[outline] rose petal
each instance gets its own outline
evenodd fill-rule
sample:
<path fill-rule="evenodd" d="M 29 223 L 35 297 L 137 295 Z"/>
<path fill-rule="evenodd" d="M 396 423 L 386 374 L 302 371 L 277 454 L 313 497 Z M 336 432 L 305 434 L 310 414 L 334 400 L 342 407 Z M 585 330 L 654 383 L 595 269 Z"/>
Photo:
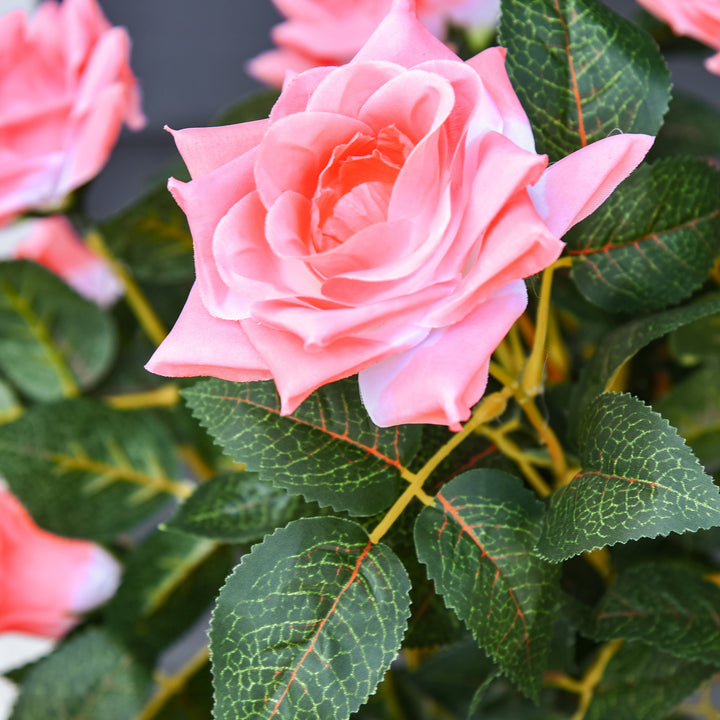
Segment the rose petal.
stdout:
<path fill-rule="evenodd" d="M 426 329 L 407 328 L 405 334 L 397 334 L 394 346 L 388 347 L 384 342 L 367 338 L 344 338 L 321 349 L 309 352 L 305 348 L 302 340 L 283 330 L 276 330 L 250 320 L 241 324 L 254 346 L 266 361 L 281 398 L 281 413 L 285 415 L 292 413 L 304 399 L 321 386 L 352 375 L 392 354 L 416 345 L 427 333 Z"/>
<path fill-rule="evenodd" d="M 145 366 L 148 371 L 168 377 L 210 376 L 238 382 L 272 379 L 266 365 L 250 343 L 239 322 L 220 320 L 209 314 L 202 303 L 196 282 L 192 289 L 184 308 L 174 327 Z"/>
<path fill-rule="evenodd" d="M 414 11 L 414 4 L 405 0 L 396 0 L 390 12 L 363 46 L 351 62 L 358 62 L 368 60 L 393 62 L 408 68 L 428 60 L 444 59 L 462 62 L 454 53 L 419 22 Z"/>
<path fill-rule="evenodd" d="M 364 404 L 376 425 L 385 427 L 407 423 L 423 423 L 444 424 L 457 431 L 461 429 L 460 423 L 470 418 L 472 406 L 481 398 L 487 384 L 488 366 L 491 355 L 525 308 L 528 299 L 523 281 L 515 281 L 505 286 L 457 324 L 433 331 L 425 341 L 404 353 L 390 357 L 367 368 L 359 373 L 359 382 Z"/>
<path fill-rule="evenodd" d="M 260 120 L 225 126 L 186 129 L 178 131 L 167 128 L 174 138 L 177 147 L 193 179 L 199 178 L 228 163 L 259 145 L 267 129 L 268 119 Z"/>
<path fill-rule="evenodd" d="M 597 141 L 573 153 L 550 166 L 539 181 L 527 190 L 539 213 L 552 233 L 560 237 L 572 226 L 590 214 L 602 204 L 617 186 L 643 159 L 654 141 L 654 137 L 640 134 L 619 134 Z"/>

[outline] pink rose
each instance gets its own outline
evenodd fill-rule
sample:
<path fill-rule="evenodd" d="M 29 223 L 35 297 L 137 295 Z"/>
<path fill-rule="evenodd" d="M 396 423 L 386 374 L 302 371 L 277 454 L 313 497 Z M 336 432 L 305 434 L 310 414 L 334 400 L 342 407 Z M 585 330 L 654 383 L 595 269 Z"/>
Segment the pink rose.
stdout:
<path fill-rule="evenodd" d="M 720 2 L 716 0 L 637 0 L 641 5 L 667 23 L 677 35 L 684 35 L 699 41 L 715 49 L 720 50 Z M 720 52 L 707 59 L 704 66 L 711 72 L 720 74 Z"/>
<path fill-rule="evenodd" d="M 91 542 L 62 538 L 38 528 L 22 505 L 9 491 L 0 486 L 0 632 L 17 632 L 59 638 L 71 629 L 78 621 L 79 615 L 107 601 L 114 593 L 119 583 L 120 567 L 116 560 L 102 548 Z"/>
<path fill-rule="evenodd" d="M 94 0 L 66 0 L 61 5 L 49 0 L 42 4 L 30 24 L 24 11 L 17 10 L 0 17 L 0 169 L 0 225 L 27 209 L 57 206 L 68 193 L 96 175 L 106 162 L 123 123 L 134 129 L 143 127 L 137 83 L 128 65 L 129 39 L 125 29 L 111 27 Z"/>
<path fill-rule="evenodd" d="M 102 306 L 111 305 L 123 295 L 123 286 L 105 261 L 88 248 L 78 236 L 70 222 L 62 215 L 19 222 L 0 230 L 0 259 L 25 259 L 37 262 L 56 274 L 81 295 Z"/>
<path fill-rule="evenodd" d="M 266 52 L 250 61 L 247 67 L 249 74 L 267 84 L 280 87 L 288 70 L 297 73 L 319 66 L 335 66 L 345 64 L 358 52 L 389 12 L 393 0 L 280 0 L 272 0 L 287 20 L 273 28 L 272 38 L 279 49 Z M 449 20 L 465 25 L 494 28 L 498 21 L 500 0 L 417 0 L 417 13 L 420 20 L 438 37 L 443 36 Z"/>
<path fill-rule="evenodd" d="M 587 146 L 548 168 L 548 158 L 535 152 L 531 127 L 505 72 L 503 48 L 492 48 L 464 63 L 418 22 L 408 1 L 400 1 L 353 61 L 343 67 L 313 69 L 288 80 L 269 119 L 231 126 L 182 130 L 174 136 L 193 178 L 188 184 L 171 179 L 170 188 L 188 217 L 195 244 L 197 280 L 178 322 L 147 365 L 151 371 L 168 376 L 210 375 L 236 381 L 274 379 L 287 414 L 319 386 L 357 373 L 364 402 L 375 424 L 436 423 L 458 428 L 485 390 L 491 354 L 527 305 L 524 279 L 551 264 L 562 251 L 561 235 L 572 225 L 592 212 L 642 159 L 654 139 L 644 135 L 616 135 Z"/>

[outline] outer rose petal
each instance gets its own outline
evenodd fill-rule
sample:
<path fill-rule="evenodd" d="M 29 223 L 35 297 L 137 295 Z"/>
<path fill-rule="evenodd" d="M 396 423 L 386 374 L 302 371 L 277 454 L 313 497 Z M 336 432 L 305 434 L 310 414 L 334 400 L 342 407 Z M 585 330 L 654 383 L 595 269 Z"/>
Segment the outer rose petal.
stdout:
<path fill-rule="evenodd" d="M 6 490 L 0 487 L 0 614 L 0 632 L 13 631 L 59 638 L 69 630 L 78 620 L 77 614 L 84 612 L 104 602 L 112 596 L 119 582 L 120 567 L 116 560 L 99 546 L 86 541 L 65 539 L 49 533 L 37 527 L 20 503 Z"/>
<path fill-rule="evenodd" d="M 172 135 L 178 149 L 193 179 L 206 175 L 257 146 L 267 129 L 268 119 L 223 126 L 200 128 L 191 128 L 178 131 L 166 128 Z"/>
<path fill-rule="evenodd" d="M 560 237 L 572 226 L 596 210 L 607 198 L 619 183 L 627 177 L 643 159 L 654 141 L 654 137 L 640 134 L 623 134 L 609 137 L 595 142 L 573 153 L 550 166 L 541 179 L 528 191 L 539 213 L 552 233 Z"/>
<path fill-rule="evenodd" d="M 360 390 L 367 410 L 376 425 L 385 427 L 406 423 L 422 423 L 445 424 L 452 430 L 459 430 L 461 422 L 469 419 L 472 407 L 480 398 L 486 388 L 490 356 L 526 307 L 527 295 L 523 280 L 508 284 L 457 324 L 433 331 L 424 342 L 402 354 L 395 355 L 366 369 L 359 373 Z"/>
<path fill-rule="evenodd" d="M 200 300 L 197 282 L 192 288 L 184 309 L 173 328 L 145 366 L 148 371 L 170 377 L 211 376 L 237 382 L 271 379 L 271 375 L 262 359 L 254 349 L 239 322 L 217 319 L 209 314 Z"/>
<path fill-rule="evenodd" d="M 334 61 L 323 60 L 297 52 L 291 49 L 278 49 L 265 52 L 249 61 L 246 65 L 246 72 L 253 77 L 262 82 L 275 87 L 281 87 L 288 73 L 300 73 L 320 65 L 336 65 Z"/>

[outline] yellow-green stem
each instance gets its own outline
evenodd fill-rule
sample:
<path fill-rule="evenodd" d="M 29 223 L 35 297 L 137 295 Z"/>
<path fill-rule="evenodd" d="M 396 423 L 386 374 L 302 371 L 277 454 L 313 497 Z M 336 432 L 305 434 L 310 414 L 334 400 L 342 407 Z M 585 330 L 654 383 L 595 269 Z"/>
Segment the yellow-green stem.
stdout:
<path fill-rule="evenodd" d="M 532 349 L 523 374 L 521 384 L 522 389 L 529 397 L 533 397 L 541 392 L 542 386 L 543 369 L 545 360 L 546 344 L 553 274 L 556 269 L 570 266 L 572 262 L 571 258 L 566 257 L 557 261 L 552 265 L 545 269 L 542 280 Z"/>
<path fill-rule="evenodd" d="M 152 720 L 172 697 L 182 690 L 190 679 L 209 661 L 209 649 L 207 645 L 202 648 L 174 675 L 168 676 L 158 673 L 156 677 L 158 688 L 140 713 L 136 716 L 135 720 Z"/>
<path fill-rule="evenodd" d="M 452 436 L 448 442 L 443 445 L 417 473 L 406 472 L 402 475 L 409 481 L 409 485 L 388 511 L 386 515 L 370 535 L 370 541 L 377 544 L 415 496 L 426 505 L 434 505 L 434 500 L 421 489 L 423 485 L 430 475 L 438 466 L 454 449 L 483 424 L 497 417 L 504 412 L 508 399 L 512 392 L 508 387 L 500 391 L 487 396 L 475 410 L 472 417 L 463 427 L 461 431 Z"/>
<path fill-rule="evenodd" d="M 107 396 L 105 402 L 115 408 L 121 410 L 131 410 L 160 407 L 173 407 L 177 405 L 180 399 L 179 390 L 176 384 L 168 384 L 154 390 L 140 393 L 132 393 Z"/>
<path fill-rule="evenodd" d="M 92 231 L 86 236 L 86 244 L 106 261 L 120 280 L 125 290 L 125 298 L 147 336 L 155 345 L 159 345 L 167 335 L 167 331 L 163 324 L 158 317 L 140 288 L 123 265 L 113 255 L 105 244 L 99 232 Z"/>

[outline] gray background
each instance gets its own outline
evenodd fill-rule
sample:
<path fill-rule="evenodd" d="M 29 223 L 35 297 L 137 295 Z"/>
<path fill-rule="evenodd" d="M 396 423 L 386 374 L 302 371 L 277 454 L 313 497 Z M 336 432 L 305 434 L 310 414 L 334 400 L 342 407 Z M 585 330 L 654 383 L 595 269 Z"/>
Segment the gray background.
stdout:
<path fill-rule="evenodd" d="M 168 165 L 179 160 L 171 138 L 162 128 L 166 124 L 175 128 L 208 125 L 217 113 L 262 86 L 247 76 L 244 69 L 247 60 L 271 46 L 269 30 L 280 18 L 270 0 L 99 0 L 112 23 L 128 27 L 133 43 L 132 66 L 142 85 L 145 112 L 148 118 L 147 128 L 139 133 L 125 132 L 107 167 L 91 187 L 88 198 L 90 211 L 94 217 L 101 218 L 127 204 L 145 190 L 151 182 L 168 175 Z M 705 71 L 700 55 L 671 61 L 671 71 L 676 85 L 703 95 L 720 108 L 720 78 Z M 632 0 L 606 0 L 606 4 L 622 14 L 632 16 L 640 7 Z"/>

